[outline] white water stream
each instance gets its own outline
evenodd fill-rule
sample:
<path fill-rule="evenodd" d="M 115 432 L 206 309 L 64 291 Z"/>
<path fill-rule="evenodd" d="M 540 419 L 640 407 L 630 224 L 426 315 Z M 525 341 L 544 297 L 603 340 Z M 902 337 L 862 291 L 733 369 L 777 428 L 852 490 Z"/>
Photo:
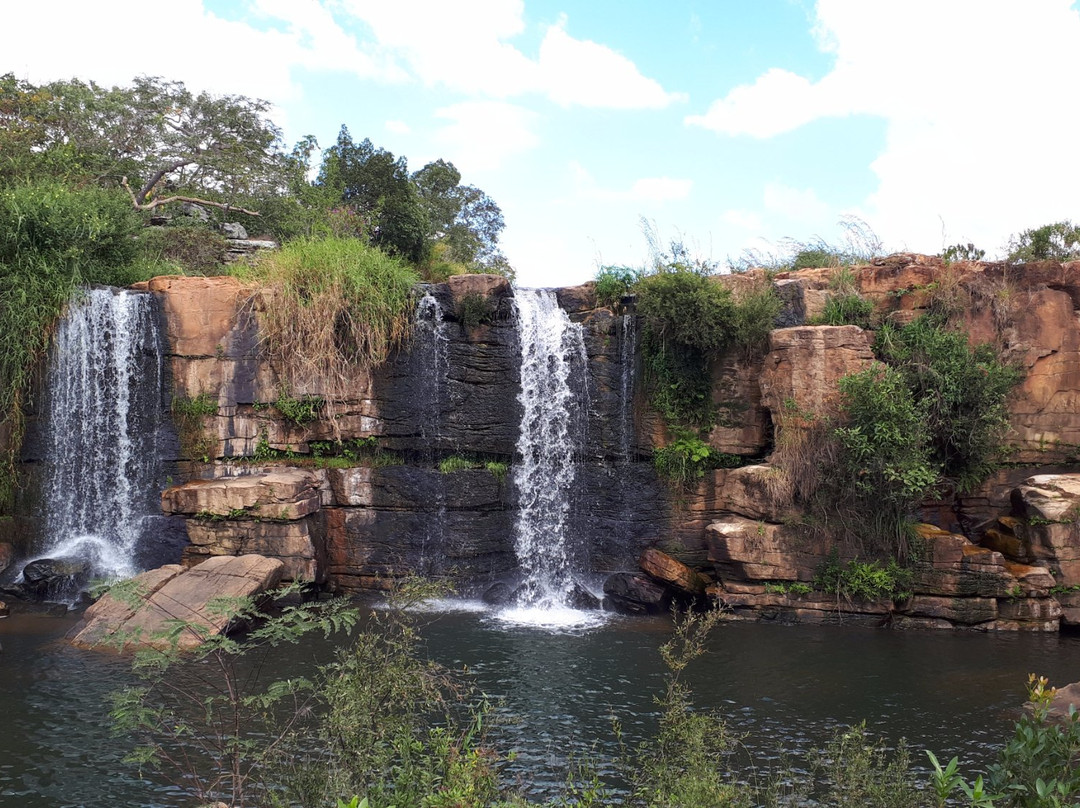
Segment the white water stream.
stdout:
<path fill-rule="evenodd" d="M 524 577 L 518 598 L 519 608 L 506 611 L 505 619 L 545 624 L 561 622 L 560 613 L 580 614 L 569 605 L 575 585 L 569 521 L 571 493 L 575 475 L 574 462 L 576 443 L 575 415 L 585 403 L 584 397 L 573 390 L 573 366 L 584 358 L 584 344 L 581 326 L 573 323 L 558 305 L 554 291 L 521 289 L 514 293 L 521 350 L 521 392 L 518 398 L 523 411 L 517 447 L 519 458 L 512 477 L 518 493 L 519 507 L 514 533 L 516 555 Z"/>
<path fill-rule="evenodd" d="M 93 575 L 100 577 L 127 577 L 138 571 L 136 557 L 144 519 L 154 512 L 160 485 L 157 439 L 162 415 L 161 401 L 163 358 L 150 294 L 105 288 L 88 289 L 81 300 L 71 306 L 54 336 L 46 380 L 46 445 L 43 493 L 45 540 L 37 557 L 78 558 L 88 562 Z"/>

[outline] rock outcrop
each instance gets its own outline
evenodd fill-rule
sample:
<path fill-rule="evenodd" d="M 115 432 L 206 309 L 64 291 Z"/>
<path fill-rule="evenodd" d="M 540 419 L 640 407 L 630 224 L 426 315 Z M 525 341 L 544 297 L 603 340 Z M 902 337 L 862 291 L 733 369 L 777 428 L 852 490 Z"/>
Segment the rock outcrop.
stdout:
<path fill-rule="evenodd" d="M 813 325 L 833 293 L 834 268 L 718 278 L 734 289 L 772 281 L 785 305 L 763 351 L 716 356 L 710 369 L 717 422 L 706 437 L 711 448 L 747 464 L 739 468 L 709 470 L 691 490 L 674 490 L 658 479 L 650 461 L 653 450 L 671 439 L 643 392 L 639 330 L 631 297 L 618 312 L 597 306 L 594 283 L 558 290 L 558 303 L 583 330 L 585 371 L 577 393 L 587 404 L 576 455 L 570 539 L 595 572 L 609 573 L 608 602 L 633 611 L 656 610 L 705 590 L 746 619 L 849 620 L 897 626 L 1042 631 L 1080 623 L 1080 290 L 1080 264 L 1033 263 L 1020 267 L 900 254 L 850 269 L 852 288 L 873 304 L 876 320 L 904 324 L 930 310 L 949 313 L 974 343 L 990 343 L 1025 374 L 1009 403 L 1011 463 L 973 490 L 924 504 L 926 555 L 914 568 L 910 597 L 894 602 L 855 602 L 813 589 L 817 571 L 835 548 L 827 533 L 808 531 L 770 457 L 782 431 L 805 429 L 835 409 L 838 380 L 873 363 L 873 334 L 856 326 Z M 172 487 L 162 494 L 164 512 L 185 519 L 188 541 L 183 563 L 254 552 L 279 558 L 285 578 L 316 581 L 343 592 L 377 588 L 409 571 L 452 577 L 480 592 L 514 572 L 513 530 L 518 495 L 505 467 L 513 465 L 521 416 L 518 335 L 513 322 L 513 289 L 499 276 L 470 275 L 421 288 L 425 302 L 411 342 L 376 370 L 355 374 L 339 397 L 303 419 L 282 413 L 283 402 L 317 399 L 327 394 L 317 380 L 297 387 L 259 352 L 259 316 L 268 301 L 234 278 L 156 278 L 146 286 L 163 304 L 174 398 L 198 403 Z M 442 474 L 438 464 L 453 456 L 469 466 Z"/>
<path fill-rule="evenodd" d="M 279 560 L 257 555 L 243 555 L 232 557 L 214 557 L 188 569 L 178 565 L 168 565 L 142 574 L 134 579 L 131 599 L 107 594 L 85 612 L 82 620 L 69 636 L 74 645 L 85 648 L 106 645 L 122 648 L 142 646 L 168 649 L 174 641 L 179 649 L 190 649 L 202 644 L 208 636 L 229 630 L 229 616 L 212 607 L 215 601 L 255 596 L 273 587 L 280 581 L 284 566 Z M 176 634 L 173 630 L 178 620 L 192 627 Z"/>

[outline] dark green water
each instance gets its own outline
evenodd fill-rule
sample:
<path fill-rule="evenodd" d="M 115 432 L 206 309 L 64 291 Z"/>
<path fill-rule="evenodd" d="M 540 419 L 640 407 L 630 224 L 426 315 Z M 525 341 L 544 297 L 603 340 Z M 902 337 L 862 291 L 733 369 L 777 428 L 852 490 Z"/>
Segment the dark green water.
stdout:
<path fill-rule="evenodd" d="M 946 758 L 956 754 L 971 766 L 983 766 L 1009 733 L 1015 708 L 1024 700 L 1026 674 L 1039 671 L 1057 684 L 1080 680 L 1080 637 L 908 632 L 727 623 L 712 636 L 709 655 L 688 672 L 699 706 L 718 708 L 745 737 L 743 760 L 768 761 L 782 748 L 791 752 L 824 742 L 836 726 L 865 720 L 871 730 L 894 742 L 904 736 L 915 751 L 930 747 Z M 671 633 L 667 619 L 614 619 L 590 631 L 560 633 L 503 624 L 478 611 L 432 615 L 424 631 L 429 653 L 443 663 L 468 666 L 487 693 L 498 700 L 500 746 L 518 751 L 512 772 L 524 788 L 543 794 L 562 781 L 562 766 L 571 752 L 615 750 L 610 716 L 617 716 L 631 745 L 652 731 L 655 719 L 653 697 L 662 687 L 663 670 L 656 649 Z M 67 648 L 60 640 L 71 623 L 65 619 L 14 617 L 0 622 L 0 805 L 30 808 L 191 805 L 191 800 L 145 781 L 123 763 L 124 743 L 109 734 L 106 694 L 126 681 L 126 663 L 117 657 Z M 296 648 L 283 664 L 301 666 L 320 649 Z"/>

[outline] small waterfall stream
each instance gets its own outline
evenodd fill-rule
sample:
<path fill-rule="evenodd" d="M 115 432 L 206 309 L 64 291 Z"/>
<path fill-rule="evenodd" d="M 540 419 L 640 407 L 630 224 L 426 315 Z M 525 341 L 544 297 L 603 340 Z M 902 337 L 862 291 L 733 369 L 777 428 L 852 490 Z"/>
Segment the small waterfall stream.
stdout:
<path fill-rule="evenodd" d="M 566 608 L 573 592 L 573 554 L 569 538 L 570 493 L 574 482 L 575 429 L 576 415 L 585 397 L 574 392 L 571 367 L 585 355 L 582 331 L 558 305 L 554 291 L 518 289 L 515 296 L 521 351 L 521 391 L 522 421 L 516 449 L 521 458 L 514 468 L 513 480 L 518 492 L 519 508 L 514 533 L 516 553 L 524 578 L 519 597 L 520 605 L 541 609 Z"/>
<path fill-rule="evenodd" d="M 46 440 L 43 493 L 44 540 L 38 557 L 75 558 L 88 562 L 94 577 L 127 577 L 138 571 L 137 551 L 145 517 L 158 512 L 157 500 L 163 476 L 157 443 L 164 414 L 161 400 L 165 362 L 151 294 L 106 288 L 92 288 L 72 306 L 58 328 L 52 345 L 46 379 Z"/>
<path fill-rule="evenodd" d="M 437 458 L 442 445 L 444 410 L 448 399 L 447 382 L 449 374 L 449 335 L 442 304 L 427 290 L 417 304 L 416 322 L 420 337 L 420 352 L 426 381 L 420 415 L 420 431 L 425 454 L 433 463 Z M 420 571 L 426 575 L 432 562 L 429 555 L 431 548 L 442 549 L 445 536 L 446 510 L 446 485 L 443 475 L 438 475 L 435 490 L 435 514 L 427 520 L 420 557 Z"/>

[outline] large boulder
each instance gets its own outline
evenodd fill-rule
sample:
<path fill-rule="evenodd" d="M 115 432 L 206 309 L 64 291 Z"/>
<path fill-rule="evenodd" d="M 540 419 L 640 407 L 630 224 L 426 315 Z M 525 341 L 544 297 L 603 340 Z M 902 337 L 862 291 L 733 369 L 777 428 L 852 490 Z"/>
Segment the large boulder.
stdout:
<path fill-rule="evenodd" d="M 88 609 L 71 636 L 71 642 L 78 647 L 90 647 L 111 642 L 122 647 L 143 646 L 165 648 L 172 644 L 171 630 L 179 620 L 192 626 L 175 637 L 175 641 L 180 649 L 190 649 L 202 644 L 207 636 L 221 633 L 229 629 L 229 617 L 214 608 L 214 603 L 222 600 L 255 596 L 280 582 L 284 566 L 281 561 L 257 555 L 214 557 L 187 571 L 178 565 L 171 565 L 142 574 L 135 579 L 135 590 L 140 601 L 134 604 L 109 593 Z"/>
<path fill-rule="evenodd" d="M 90 566 L 85 560 L 74 558 L 45 558 L 30 562 L 23 569 L 22 573 L 24 589 L 34 596 L 44 600 L 73 597 L 86 582 L 90 574 Z"/>
<path fill-rule="evenodd" d="M 643 571 L 656 581 L 686 594 L 694 596 L 703 594 L 708 581 L 697 572 L 669 555 L 654 547 L 650 547 L 645 550 L 639 559 L 639 565 Z"/>
<path fill-rule="evenodd" d="M 604 582 L 604 607 L 616 611 L 634 614 L 658 613 L 664 611 L 670 602 L 667 590 L 644 575 L 623 572 L 610 575 Z"/>

